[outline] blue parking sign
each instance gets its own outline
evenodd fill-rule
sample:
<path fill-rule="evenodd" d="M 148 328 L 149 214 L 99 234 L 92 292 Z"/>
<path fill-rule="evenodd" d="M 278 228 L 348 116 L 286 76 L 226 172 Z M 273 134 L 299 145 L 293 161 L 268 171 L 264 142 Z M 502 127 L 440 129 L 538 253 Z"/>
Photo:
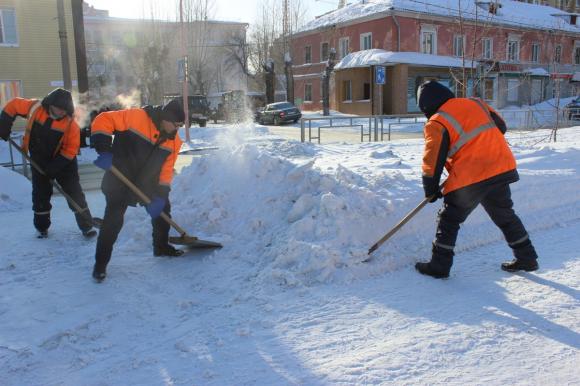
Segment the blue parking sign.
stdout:
<path fill-rule="evenodd" d="M 385 84 L 385 67 L 383 66 L 375 66 L 375 83 L 378 84 L 382 85 Z"/>

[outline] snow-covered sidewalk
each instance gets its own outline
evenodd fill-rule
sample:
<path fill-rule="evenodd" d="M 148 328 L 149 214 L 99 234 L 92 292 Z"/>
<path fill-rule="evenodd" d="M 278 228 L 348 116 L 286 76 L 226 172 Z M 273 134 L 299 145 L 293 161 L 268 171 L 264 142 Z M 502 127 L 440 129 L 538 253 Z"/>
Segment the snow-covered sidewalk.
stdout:
<path fill-rule="evenodd" d="M 420 171 L 422 141 L 322 146 L 292 142 L 261 134 L 248 138 L 249 129 L 225 127 L 214 138 L 205 131 L 196 131 L 203 143 L 219 147 L 218 151 L 196 159 L 175 178 L 172 193 L 174 220 L 191 233 L 223 242 L 222 250 L 193 252 L 180 259 L 161 259 L 152 257 L 150 221 L 142 208 L 129 209 L 110 264 L 107 281 L 96 285 L 90 278 L 95 244 L 82 238 L 62 197 L 53 198 L 53 226 L 49 240 L 36 240 L 31 222 L 30 194 L 27 180 L 5 169 L 0 169 L 0 228 L 3 234 L 0 250 L 0 383 L 8 385 L 267 385 L 439 384 L 550 385 L 575 384 L 580 360 L 580 181 L 580 128 L 560 130 L 558 144 L 539 142 L 548 132 L 509 135 L 522 179 L 513 186 L 516 209 L 527 227 L 540 256 L 541 270 L 532 274 L 510 275 L 498 269 L 501 262 L 511 258 L 509 249 L 483 210 L 477 210 L 462 228 L 451 279 L 442 281 L 419 275 L 411 268 L 415 261 L 428 259 L 439 203 L 430 205 L 378 250 L 370 263 L 360 263 L 373 243 L 421 200 Z M 90 192 L 87 198 L 95 215 L 102 215 L 105 200 L 99 192 Z"/>

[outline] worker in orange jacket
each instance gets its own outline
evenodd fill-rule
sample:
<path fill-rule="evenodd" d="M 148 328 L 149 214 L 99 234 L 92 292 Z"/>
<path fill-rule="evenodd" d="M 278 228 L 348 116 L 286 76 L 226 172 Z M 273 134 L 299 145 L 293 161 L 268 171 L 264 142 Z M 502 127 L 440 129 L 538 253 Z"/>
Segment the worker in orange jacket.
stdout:
<path fill-rule="evenodd" d="M 74 119 L 74 105 L 70 92 L 64 89 L 58 88 L 51 92 L 41 101 L 34 99 L 15 98 L 8 102 L 0 115 L 0 137 L 7 142 L 9 138 L 13 123 L 17 116 L 26 117 L 27 123 L 23 143 L 23 150 L 29 153 L 31 158 L 43 170 L 44 174 L 32 167 L 32 196 L 34 216 L 34 225 L 38 232 L 38 238 L 46 238 L 51 224 L 50 213 L 52 206 L 50 202 L 53 191 L 53 187 L 50 180 L 54 179 L 82 210 L 79 214 L 69 202 L 69 207 L 73 210 L 78 226 L 85 237 L 91 237 L 96 235 L 88 206 L 79 181 L 77 158 L 80 142 L 80 129 Z"/>
<path fill-rule="evenodd" d="M 427 81 L 418 88 L 417 97 L 419 107 L 428 119 L 424 127 L 425 144 L 422 167 L 425 196 L 431 198 L 430 203 L 444 196 L 443 208 L 439 211 L 436 235 L 433 245 L 431 262 L 418 262 L 415 267 L 420 273 L 437 278 L 448 278 L 453 261 L 455 244 L 460 226 L 480 203 L 492 220 L 501 230 L 515 257 L 512 261 L 501 264 L 501 268 L 507 272 L 538 270 L 537 255 L 525 227 L 514 211 L 509 184 L 519 180 L 515 159 L 504 137 L 506 126 L 499 114 L 482 100 L 475 98 L 458 98 L 446 87 L 436 81 Z M 444 166 L 449 173 L 441 192 L 440 179 Z"/>
<path fill-rule="evenodd" d="M 96 245 L 95 262 L 92 276 L 98 283 L 106 278 L 106 269 L 111 257 L 113 246 L 123 225 L 124 214 L 128 206 L 135 206 L 139 201 L 129 188 L 110 171 L 111 165 L 115 167 L 152 200 L 146 207 L 152 219 L 154 256 L 180 256 L 183 252 L 168 243 L 170 225 L 160 217 L 162 211 L 170 215 L 170 204 L 169 200 L 170 186 L 173 176 L 173 170 L 182 142 L 177 133 L 178 128 L 183 125 L 185 115 L 180 103 L 175 99 L 164 106 L 153 106 L 100 113 L 94 120 L 91 126 L 91 141 L 99 155 L 94 164 L 106 170 L 101 187 L 106 199 L 106 208 Z"/>

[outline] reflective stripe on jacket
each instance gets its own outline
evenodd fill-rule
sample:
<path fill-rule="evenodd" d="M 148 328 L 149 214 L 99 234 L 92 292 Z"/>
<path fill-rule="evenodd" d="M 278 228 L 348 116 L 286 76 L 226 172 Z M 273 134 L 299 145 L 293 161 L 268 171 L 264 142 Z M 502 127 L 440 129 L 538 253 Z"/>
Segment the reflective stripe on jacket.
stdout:
<path fill-rule="evenodd" d="M 515 159 L 502 133 L 490 115 L 491 107 L 479 99 L 473 98 L 453 98 L 444 103 L 425 125 L 424 133 L 426 142 L 423 160 L 423 176 L 432 177 L 437 169 L 437 161 L 445 158 L 439 157 L 444 131 L 449 135 L 449 145 L 447 150 L 445 167 L 449 174 L 443 190 L 444 194 L 498 175 L 516 169 Z"/>
<path fill-rule="evenodd" d="M 60 120 L 52 120 L 44 107 L 40 106 L 32 112 L 32 116 L 28 117 L 27 128 L 23 141 L 23 149 L 31 154 L 37 160 L 51 160 L 59 154 L 69 160 L 73 160 L 78 153 L 80 146 L 80 129 L 76 122 L 71 118 L 67 116 Z M 35 99 L 14 98 L 6 104 L 2 113 L 5 114 L 11 124 L 17 116 L 26 117 L 39 101 Z"/>

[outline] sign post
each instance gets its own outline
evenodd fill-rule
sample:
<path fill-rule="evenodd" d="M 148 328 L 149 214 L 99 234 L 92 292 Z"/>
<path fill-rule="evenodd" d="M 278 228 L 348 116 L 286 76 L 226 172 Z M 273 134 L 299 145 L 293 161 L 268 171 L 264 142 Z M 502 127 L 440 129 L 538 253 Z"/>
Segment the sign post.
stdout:
<path fill-rule="evenodd" d="M 376 106 L 375 111 L 376 111 L 375 115 L 382 115 L 383 109 L 383 86 L 386 81 L 386 75 L 385 66 L 375 66 L 374 77 L 374 82 L 377 87 L 377 91 L 376 95 L 378 100 L 378 105 L 375 103 L 374 98 L 375 95 L 373 95 L 373 106 Z M 374 141 L 378 141 L 378 121 L 375 117 Z"/>

